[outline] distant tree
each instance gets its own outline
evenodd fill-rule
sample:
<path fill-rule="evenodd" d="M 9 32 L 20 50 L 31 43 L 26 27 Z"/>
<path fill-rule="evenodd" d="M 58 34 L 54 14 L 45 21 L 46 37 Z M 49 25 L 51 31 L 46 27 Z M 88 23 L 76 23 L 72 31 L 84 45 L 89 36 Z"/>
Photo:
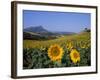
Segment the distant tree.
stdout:
<path fill-rule="evenodd" d="M 87 28 L 86 29 L 85 27 L 84 32 L 90 32 L 91 30 Z"/>
<path fill-rule="evenodd" d="M 85 32 L 86 31 L 89 29 L 85 28 Z"/>

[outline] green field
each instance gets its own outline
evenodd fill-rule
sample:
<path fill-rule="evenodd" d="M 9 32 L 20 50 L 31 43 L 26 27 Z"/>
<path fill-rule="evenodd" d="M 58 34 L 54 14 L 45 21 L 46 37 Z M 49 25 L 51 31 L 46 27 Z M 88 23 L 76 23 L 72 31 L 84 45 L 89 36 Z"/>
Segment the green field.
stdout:
<path fill-rule="evenodd" d="M 57 39 L 43 40 L 24 40 L 23 45 L 23 52 L 24 62 L 23 62 L 24 64 L 23 65 L 24 69 L 43 68 L 47 68 L 62 67 L 67 67 L 82 66 L 90 66 L 91 64 L 91 59 L 90 61 L 91 53 L 91 41 L 90 32 L 82 32 L 82 33 L 71 35 L 65 35 L 55 38 Z M 63 50 L 63 55 L 59 63 L 59 61 L 52 61 L 48 55 L 48 50 L 52 44 L 53 45 L 56 44 L 60 46 Z M 70 54 L 73 49 L 76 49 L 80 55 L 79 58 L 80 56 L 80 61 L 76 63 L 72 63 L 74 62 L 70 59 Z"/>
<path fill-rule="evenodd" d="M 71 41 L 76 43 L 77 42 L 83 42 L 81 43 L 85 42 L 83 43 L 90 41 L 90 33 L 81 33 L 79 34 L 68 36 L 63 36 L 56 39 L 50 40 L 24 40 L 23 46 L 25 47 L 23 48 L 39 48 L 39 50 L 42 46 L 43 47 L 45 48 L 48 47 L 53 44 L 58 44 L 62 46 L 62 45 L 65 46 L 67 46 L 65 45 Z"/>

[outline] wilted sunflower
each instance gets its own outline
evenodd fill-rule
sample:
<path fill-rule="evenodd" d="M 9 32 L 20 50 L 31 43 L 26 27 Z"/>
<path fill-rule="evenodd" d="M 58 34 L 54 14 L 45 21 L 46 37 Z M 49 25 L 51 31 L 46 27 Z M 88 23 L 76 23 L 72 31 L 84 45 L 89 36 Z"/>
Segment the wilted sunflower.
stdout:
<path fill-rule="evenodd" d="M 76 63 L 80 61 L 80 54 L 76 49 L 72 49 L 71 54 L 70 52 L 70 57 L 73 63 Z"/>
<path fill-rule="evenodd" d="M 53 46 L 52 44 L 48 50 L 48 54 L 49 58 L 53 61 L 60 61 L 63 55 L 63 50 L 59 45 L 55 44 Z"/>

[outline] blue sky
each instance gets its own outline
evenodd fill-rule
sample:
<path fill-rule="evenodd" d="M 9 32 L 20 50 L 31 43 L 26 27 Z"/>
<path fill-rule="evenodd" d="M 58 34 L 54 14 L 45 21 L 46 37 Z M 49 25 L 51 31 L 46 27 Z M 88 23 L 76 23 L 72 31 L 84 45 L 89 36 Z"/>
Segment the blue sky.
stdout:
<path fill-rule="evenodd" d="M 30 27 L 33 26 L 33 27 L 40 26 L 40 25 L 44 27 L 46 29 L 50 31 L 59 31 L 74 32 L 79 32 L 83 30 L 85 29 L 83 28 L 90 28 L 91 26 L 91 14 L 89 13 L 81 13 L 65 12 L 54 12 L 48 11 L 50 12 L 44 11 L 38 11 L 24 10 L 23 13 L 23 22 L 24 28 Z"/>

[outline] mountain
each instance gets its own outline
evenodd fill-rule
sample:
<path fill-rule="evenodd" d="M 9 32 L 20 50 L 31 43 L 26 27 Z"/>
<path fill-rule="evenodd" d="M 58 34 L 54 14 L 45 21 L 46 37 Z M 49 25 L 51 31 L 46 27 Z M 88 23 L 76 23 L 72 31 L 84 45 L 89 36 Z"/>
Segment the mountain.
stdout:
<path fill-rule="evenodd" d="M 36 33 L 42 36 L 48 37 L 49 36 L 54 36 L 56 34 L 54 33 L 53 33 L 47 30 L 41 26 L 37 26 L 35 27 L 29 27 L 24 29 L 24 32 L 27 32 Z"/>
<path fill-rule="evenodd" d="M 34 27 L 29 27 L 24 29 L 24 32 L 28 32 L 41 33 L 48 33 L 50 31 L 48 31 L 41 26 L 38 26 Z"/>
<path fill-rule="evenodd" d="M 56 31 L 54 32 L 46 30 L 45 28 L 41 26 L 39 26 L 31 27 L 33 26 L 26 28 L 25 27 L 24 32 L 31 32 L 40 34 L 45 36 L 48 35 L 46 36 L 57 35 L 67 35 L 76 34 L 73 32 L 64 32 Z"/>
<path fill-rule="evenodd" d="M 41 26 L 37 26 L 35 27 L 29 27 L 24 29 L 23 32 L 24 30 L 23 34 L 23 38 L 26 39 L 40 40 L 54 39 L 55 39 L 64 35 L 71 35 L 76 33 L 70 32 L 60 32 L 54 31 L 56 32 L 49 31 L 44 28 Z"/>

